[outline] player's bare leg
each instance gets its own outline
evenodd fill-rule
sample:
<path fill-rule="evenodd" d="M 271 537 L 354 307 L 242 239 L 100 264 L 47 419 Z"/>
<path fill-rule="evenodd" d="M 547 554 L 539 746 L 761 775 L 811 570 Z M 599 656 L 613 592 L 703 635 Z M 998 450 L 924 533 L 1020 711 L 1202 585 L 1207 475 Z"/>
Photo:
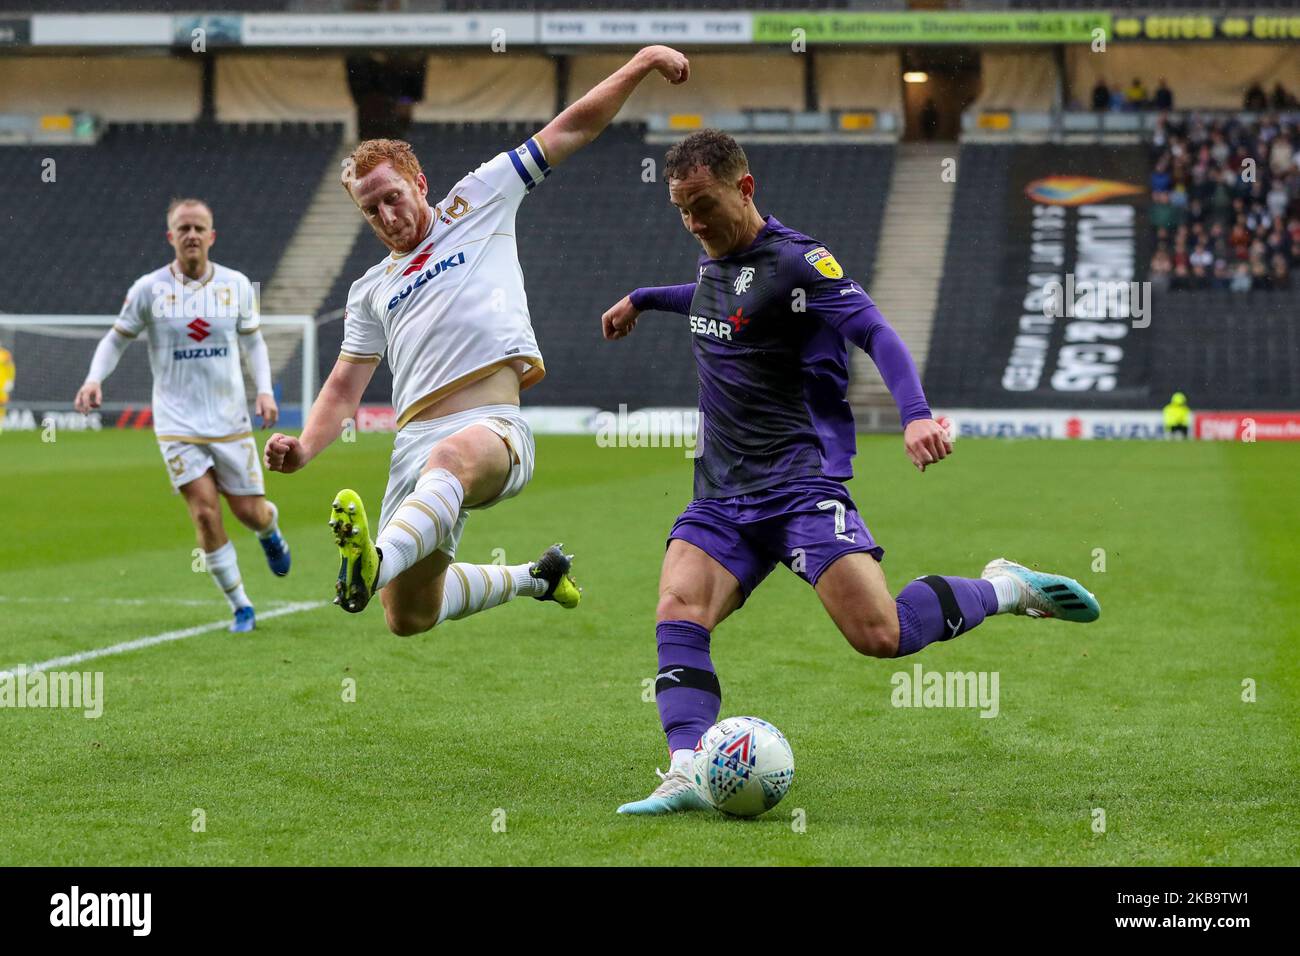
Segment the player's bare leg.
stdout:
<path fill-rule="evenodd" d="M 340 491 L 331 519 L 342 554 L 338 601 L 347 611 L 360 611 L 376 590 L 385 589 L 383 602 L 391 631 L 402 636 L 423 632 L 446 620 L 464 617 L 525 595 L 574 607 L 581 593 L 569 574 L 572 559 L 557 546 L 547 549 L 535 564 L 517 566 L 452 563 L 438 547 L 451 535 L 463 508 L 491 502 L 505 487 L 513 463 L 509 446 L 490 428 L 471 425 L 435 444 L 413 493 L 403 501 L 375 542 L 370 542 L 364 507 L 354 491 Z"/>
<path fill-rule="evenodd" d="M 888 658 L 896 656 L 899 645 L 899 617 L 895 599 L 889 592 L 881 565 L 870 554 L 859 552 L 846 554 L 833 562 L 818 579 L 815 590 L 831 618 L 853 648 L 866 656 Z"/>
<path fill-rule="evenodd" d="M 710 632 L 741 605 L 740 583 L 725 567 L 698 546 L 677 538 L 669 543 L 661 573 L 659 600 L 656 613 L 659 668 L 655 686 L 656 700 L 672 757 L 668 774 L 658 771 L 662 781 L 648 797 L 618 807 L 620 815 L 657 815 L 708 808 L 692 782 L 691 759 L 697 738 L 718 719 L 721 702 L 720 687 L 709 656 Z"/>
<path fill-rule="evenodd" d="M 226 499 L 236 519 L 247 528 L 256 534 L 272 572 L 278 576 L 288 575 L 291 566 L 290 549 L 278 527 L 278 508 L 263 495 L 242 495 L 226 494 Z"/>
<path fill-rule="evenodd" d="M 214 473 L 210 470 L 200 477 L 180 487 L 180 492 L 185 502 L 196 531 L 197 542 L 204 554 L 204 566 L 226 598 L 235 616 L 230 631 L 245 632 L 255 629 L 255 617 L 253 609 L 243 588 L 234 547 L 230 542 L 223 527 L 219 494 Z"/>
<path fill-rule="evenodd" d="M 210 470 L 198 478 L 181 486 L 178 490 L 185 503 L 195 530 L 197 543 L 204 552 L 214 551 L 229 542 L 222 519 L 219 493 L 213 472 Z"/>
<path fill-rule="evenodd" d="M 442 600 L 444 578 L 452 559 L 442 552 L 434 552 L 399 575 L 381 590 L 380 595 L 389 631 L 398 636 L 410 636 L 428 631 L 435 626 Z"/>
<path fill-rule="evenodd" d="M 864 655 L 883 658 L 907 656 L 934 642 L 952 639 L 982 623 L 987 616 L 1000 613 L 1022 614 L 1034 617 L 1054 617 L 1080 622 L 1096 620 L 1100 612 L 1094 597 L 1071 578 L 1031 570 L 1001 559 L 989 563 L 981 579 L 928 575 L 908 583 L 896 597 L 891 597 L 878 562 L 868 553 L 849 553 L 835 560 L 822 574 L 816 584 L 816 592 L 834 622 L 852 646 Z"/>

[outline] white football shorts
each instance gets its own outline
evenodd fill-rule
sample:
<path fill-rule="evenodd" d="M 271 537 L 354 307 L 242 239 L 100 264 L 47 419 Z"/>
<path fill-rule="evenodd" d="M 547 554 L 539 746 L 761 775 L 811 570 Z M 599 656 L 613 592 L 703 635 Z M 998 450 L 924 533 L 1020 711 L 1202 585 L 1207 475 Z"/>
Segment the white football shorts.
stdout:
<path fill-rule="evenodd" d="M 468 427 L 479 425 L 486 427 L 502 438 L 511 453 L 511 469 L 502 492 L 492 500 L 475 506 L 475 510 L 490 507 L 519 493 L 531 479 L 534 470 L 535 448 L 533 434 L 517 405 L 500 404 L 482 406 L 462 412 L 429 420 L 410 422 L 397 433 L 390 464 L 390 476 L 383 500 L 379 529 L 384 527 L 405 498 L 413 491 L 436 443 Z M 449 537 L 438 549 L 453 559 L 465 526 L 469 511 L 462 509 Z"/>
<path fill-rule="evenodd" d="M 178 491 L 184 485 L 200 477 L 210 469 L 214 470 L 217 486 L 224 493 L 236 495 L 264 495 L 264 482 L 259 452 L 254 438 L 250 436 L 239 439 L 208 442 L 160 441 L 159 446 L 166 465 L 173 488 Z"/>

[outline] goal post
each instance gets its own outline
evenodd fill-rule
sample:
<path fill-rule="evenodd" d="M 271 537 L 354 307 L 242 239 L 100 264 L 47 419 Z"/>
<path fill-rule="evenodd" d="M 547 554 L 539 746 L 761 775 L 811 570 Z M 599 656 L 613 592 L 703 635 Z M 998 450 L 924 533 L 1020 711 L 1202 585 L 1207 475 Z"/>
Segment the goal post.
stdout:
<path fill-rule="evenodd" d="M 13 386 L 9 395 L 9 409 L 37 412 L 72 410 L 75 394 L 85 379 L 97 343 L 117 319 L 117 315 L 41 315 L 0 313 L 0 347 L 11 353 L 15 370 Z M 316 394 L 317 360 L 317 327 L 314 317 L 306 315 L 262 315 L 259 326 L 268 345 L 273 383 L 279 386 L 284 411 L 300 412 L 304 424 Z M 131 407 L 147 408 L 153 395 L 147 348 L 142 341 L 131 345 L 104 386 L 104 411 L 114 412 Z M 251 405 L 254 390 L 246 364 L 241 358 L 248 399 Z"/>

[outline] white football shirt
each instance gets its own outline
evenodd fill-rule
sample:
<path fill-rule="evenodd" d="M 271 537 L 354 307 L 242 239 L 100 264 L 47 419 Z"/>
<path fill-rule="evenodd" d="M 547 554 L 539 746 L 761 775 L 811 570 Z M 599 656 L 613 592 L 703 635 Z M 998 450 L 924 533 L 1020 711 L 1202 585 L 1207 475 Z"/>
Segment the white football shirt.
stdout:
<path fill-rule="evenodd" d="M 407 255 L 391 254 L 352 284 L 348 299 L 340 360 L 376 364 L 386 352 L 393 375 L 393 402 L 399 429 L 423 409 L 467 384 L 510 364 L 520 369 L 523 389 L 537 383 L 546 372 L 532 328 L 515 239 L 515 214 L 524 195 L 549 175 L 550 169 L 535 138 L 511 152 L 502 152 L 459 181 L 435 207 L 427 236 Z"/>
<path fill-rule="evenodd" d="M 153 380 L 152 409 L 155 431 L 160 440 L 223 441 L 247 437 L 251 432 L 237 336 L 258 331 L 260 320 L 255 290 L 246 275 L 212 262 L 204 280 L 192 280 L 173 270 L 173 263 L 141 277 L 130 287 L 114 328 L 129 339 L 146 332 Z"/>

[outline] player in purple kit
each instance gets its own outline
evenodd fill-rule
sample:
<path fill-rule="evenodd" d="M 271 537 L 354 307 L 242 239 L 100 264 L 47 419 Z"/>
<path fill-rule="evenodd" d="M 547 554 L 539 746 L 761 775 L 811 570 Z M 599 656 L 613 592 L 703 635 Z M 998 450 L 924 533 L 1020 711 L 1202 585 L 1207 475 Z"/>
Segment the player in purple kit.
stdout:
<path fill-rule="evenodd" d="M 904 656 L 971 630 L 991 614 L 1011 613 L 1089 623 L 1101 614 L 1094 596 L 1072 578 L 1034 571 L 1001 558 L 989 562 L 979 579 L 932 575 L 916 579 L 892 597 L 879 564 L 883 555 L 846 490 L 857 432 L 847 399 L 849 342 L 870 354 L 899 409 L 906 453 L 920 471 L 952 454 L 952 445 L 931 415 L 911 354 L 860 285 L 845 276 L 829 249 L 754 208 L 755 183 L 742 148 L 728 134 L 704 129 L 670 149 L 664 163 L 671 201 L 703 247 L 696 283 L 636 290 L 601 316 L 604 336 L 614 340 L 630 334 L 641 311 L 658 310 L 688 315 L 699 376 L 700 422 L 693 499 L 670 533 L 661 575 L 656 629 L 659 667 L 655 696 L 671 755 L 671 770 L 648 798 L 621 806 L 619 813 L 649 815 L 704 808 L 690 779 L 691 755 L 700 735 L 719 718 L 722 692 L 709 655 L 710 631 L 737 609 L 779 561 L 811 584 L 837 627 L 860 654 L 885 658 Z"/>

